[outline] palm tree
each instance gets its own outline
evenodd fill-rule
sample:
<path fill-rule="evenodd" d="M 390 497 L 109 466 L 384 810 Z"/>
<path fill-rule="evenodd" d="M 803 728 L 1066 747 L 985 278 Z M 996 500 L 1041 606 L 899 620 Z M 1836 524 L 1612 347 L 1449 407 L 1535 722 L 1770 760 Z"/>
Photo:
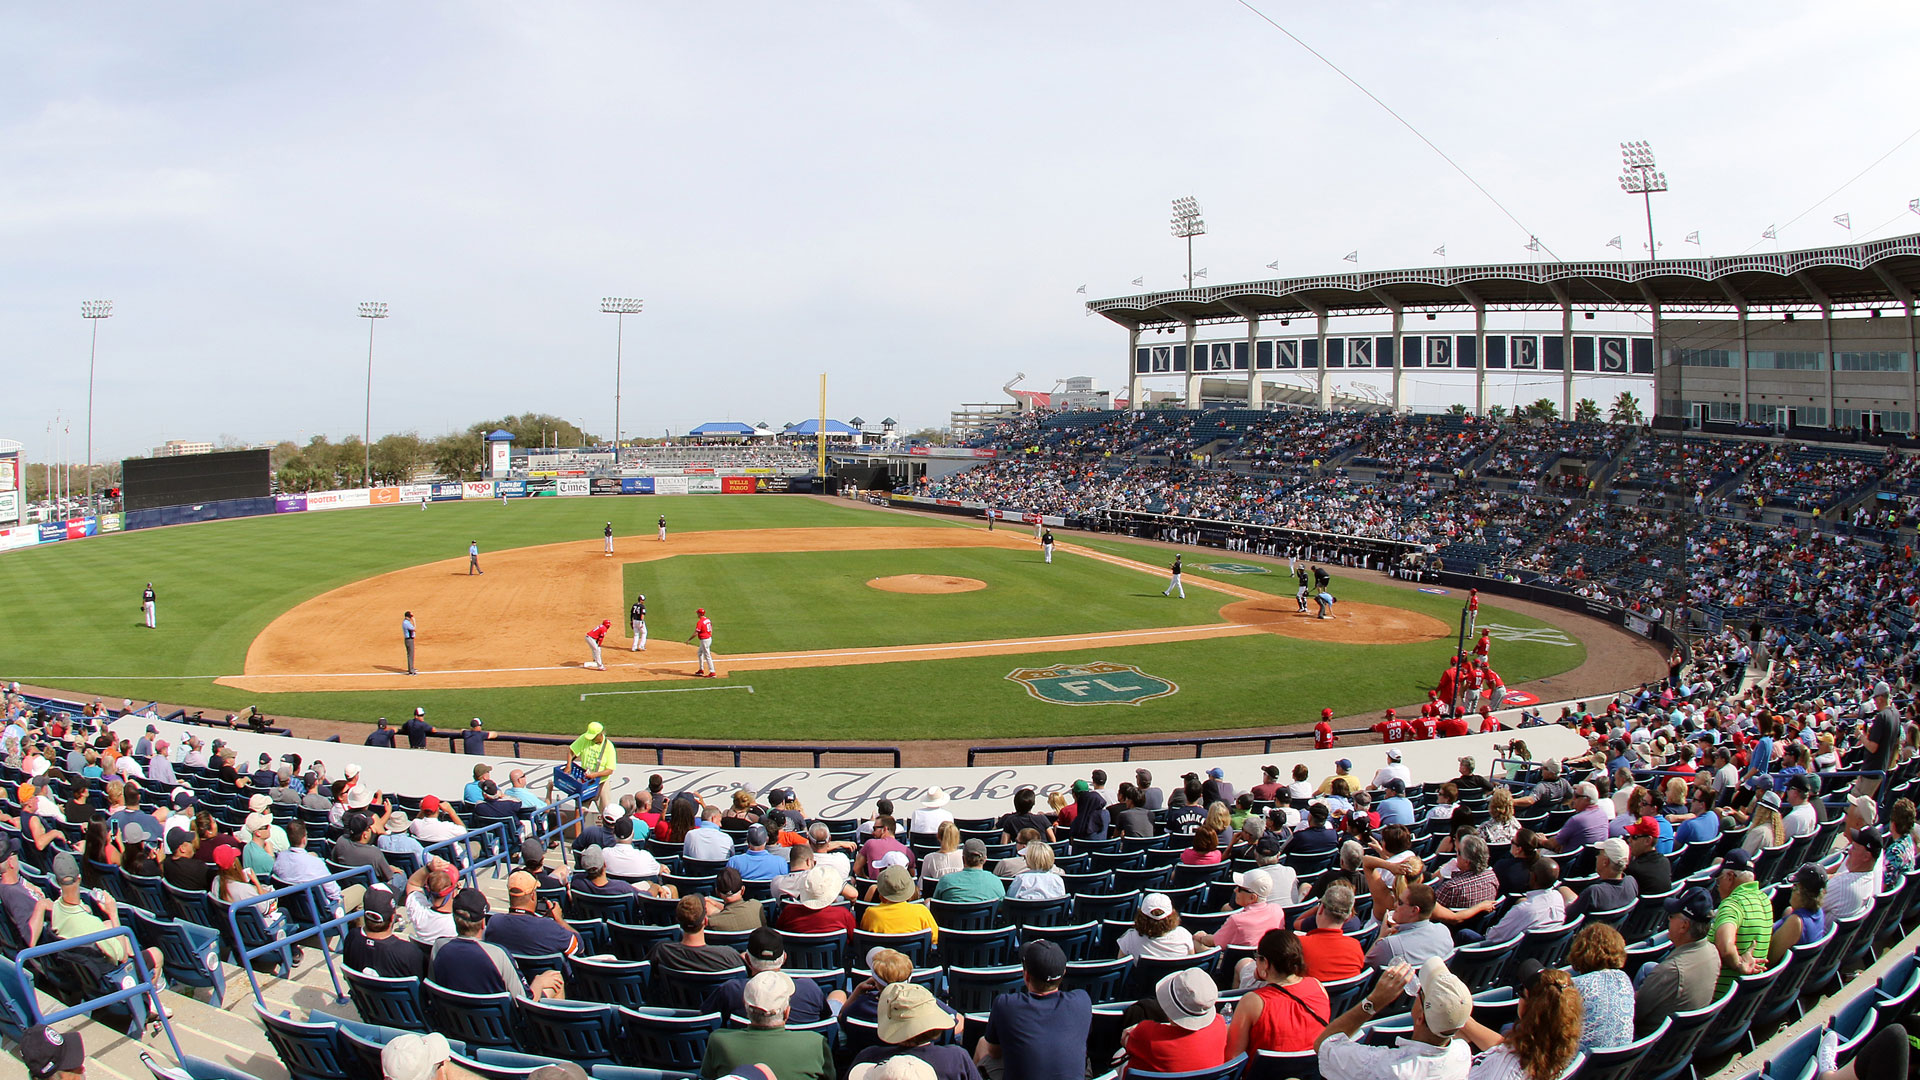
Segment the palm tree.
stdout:
<path fill-rule="evenodd" d="M 1493 405 L 1488 408 L 1486 412 L 1486 418 L 1496 424 L 1503 423 L 1507 418 L 1508 411 L 1505 406 L 1497 405 Z"/>
<path fill-rule="evenodd" d="M 1601 419 L 1601 409 L 1593 398 L 1583 398 L 1576 403 L 1573 418 L 1576 422 L 1585 423 L 1598 423 Z"/>
<path fill-rule="evenodd" d="M 1461 416 L 1467 414 L 1468 410 L 1467 406 L 1462 403 L 1456 403 L 1449 406 L 1447 410 L 1447 415 Z"/>
<path fill-rule="evenodd" d="M 1615 423 L 1633 425 L 1641 423 L 1643 419 L 1639 401 L 1631 392 L 1622 391 L 1615 399 L 1609 411 L 1609 419 Z"/>
<path fill-rule="evenodd" d="M 1554 420 L 1558 415 L 1558 408 L 1550 398 L 1543 397 L 1522 408 L 1521 419 Z"/>

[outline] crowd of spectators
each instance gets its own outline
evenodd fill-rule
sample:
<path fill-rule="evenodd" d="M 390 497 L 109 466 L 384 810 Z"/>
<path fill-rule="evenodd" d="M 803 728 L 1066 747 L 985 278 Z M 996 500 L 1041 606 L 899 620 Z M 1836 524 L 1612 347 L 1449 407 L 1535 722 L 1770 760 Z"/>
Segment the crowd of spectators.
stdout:
<path fill-rule="evenodd" d="M 1758 458 L 1762 445 L 1751 441 L 1673 435 L 1665 432 L 1645 431 L 1640 434 L 1613 479 L 1618 486 L 1664 492 L 1686 500 L 1696 499 L 1750 465 Z"/>
<path fill-rule="evenodd" d="M 1883 456 L 1864 452 L 1800 446 L 1779 446 L 1765 452 L 1747 474 L 1738 489 L 1739 502 L 1762 507 L 1781 506 L 1817 513 L 1877 482 L 1887 462 Z"/>
<path fill-rule="evenodd" d="M 1596 423 L 1518 423 L 1507 426 L 1499 443 L 1477 471 L 1485 475 L 1512 478 L 1538 478 L 1562 458 L 1588 464 L 1609 460 L 1616 454 L 1632 430 L 1624 426 Z"/>

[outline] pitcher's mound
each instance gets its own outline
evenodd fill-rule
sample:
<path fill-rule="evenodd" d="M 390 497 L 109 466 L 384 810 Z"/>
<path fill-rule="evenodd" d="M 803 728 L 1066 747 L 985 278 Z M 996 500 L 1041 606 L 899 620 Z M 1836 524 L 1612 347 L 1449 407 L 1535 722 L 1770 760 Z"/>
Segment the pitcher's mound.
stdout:
<path fill-rule="evenodd" d="M 1252 626 L 1284 636 L 1346 644 L 1403 644 L 1437 639 L 1447 636 L 1450 631 L 1446 624 L 1431 616 L 1402 609 L 1361 603 L 1337 602 L 1329 619 L 1320 621 L 1315 614 L 1300 614 L 1293 599 L 1274 598 L 1242 601 L 1222 607 L 1220 614 L 1229 621 Z M 1318 609 L 1310 600 L 1309 611 L 1314 613 Z"/>
<path fill-rule="evenodd" d="M 875 578 L 866 583 L 870 587 L 888 592 L 915 594 L 936 594 L 969 592 L 986 588 L 986 583 L 976 579 L 942 575 L 910 574 Z"/>

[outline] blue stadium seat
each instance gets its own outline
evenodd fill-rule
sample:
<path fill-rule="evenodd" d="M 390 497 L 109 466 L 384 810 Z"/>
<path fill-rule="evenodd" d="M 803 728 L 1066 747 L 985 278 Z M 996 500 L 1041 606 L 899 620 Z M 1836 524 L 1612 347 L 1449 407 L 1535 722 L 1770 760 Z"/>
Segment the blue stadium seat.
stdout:
<path fill-rule="evenodd" d="M 618 1011 L 623 1027 L 623 1062 L 645 1067 L 683 1072 L 698 1072 L 705 1050 L 708 1035 L 720 1025 L 722 1018 L 716 1013 L 701 1013 L 691 1010 L 650 1008 L 632 1009 L 621 1007 Z"/>
<path fill-rule="evenodd" d="M 786 966 L 816 970 L 842 968 L 846 961 L 847 934 L 840 931 L 817 933 L 797 933 L 782 931 L 781 935 L 786 951 Z M 943 931 L 947 928 L 943 922 Z"/>
<path fill-rule="evenodd" d="M 571 959 L 569 984 L 572 995 L 581 1000 L 606 1003 L 632 1008 L 644 1006 L 650 965 L 646 962 L 626 961 L 601 957 L 577 956 Z"/>
<path fill-rule="evenodd" d="M 518 1002 L 519 1019 L 524 1036 L 523 1045 L 531 1053 L 582 1064 L 614 1063 L 618 1026 L 617 1005 L 603 1003 L 568 1001 L 538 1001 L 523 999 Z"/>
<path fill-rule="evenodd" d="M 512 995 L 504 991 L 496 994 L 469 994 L 449 989 L 428 979 L 423 983 L 426 1012 L 431 1029 L 475 1047 L 512 1048 L 517 1045 Z"/>
<path fill-rule="evenodd" d="M 1665 1037 L 1673 1022 L 1667 1018 L 1662 1018 L 1659 1024 L 1646 1035 L 1623 1046 L 1588 1051 L 1586 1061 L 1578 1075 L 1579 1080 L 1630 1080 L 1651 1049 Z"/>
<path fill-rule="evenodd" d="M 744 966 L 716 972 L 654 971 L 650 980 L 649 992 L 654 1004 L 670 1009 L 697 1009 L 715 989 L 730 981 L 745 980 L 748 976 Z"/>
<path fill-rule="evenodd" d="M 1245 1080 L 1321 1080 L 1317 1051 L 1286 1052 L 1270 1050 L 1256 1050 L 1249 1064 Z"/>
<path fill-rule="evenodd" d="M 270 1042 L 293 1080 L 358 1080 L 356 1072 L 350 1069 L 351 1062 L 339 1037 L 337 1025 L 331 1022 L 297 1021 L 284 1014 L 276 1014 L 256 1003 L 254 1007 Z"/>
<path fill-rule="evenodd" d="M 937 952 L 945 967 L 986 968 L 1014 963 L 1017 954 L 1019 927 L 1011 926 L 972 930 L 947 928 L 943 926 Z"/>
<path fill-rule="evenodd" d="M 1737 988 L 1730 987 L 1720 998 L 1697 1010 L 1677 1012 L 1668 1018 L 1667 1034 L 1650 1049 L 1635 1076 L 1635 1080 L 1673 1080 L 1690 1071 L 1694 1052 L 1710 1026 L 1735 993 Z"/>
<path fill-rule="evenodd" d="M 1020 930 L 1021 945 L 1036 940 L 1052 940 L 1061 947 L 1068 961 L 1078 961 L 1092 959 L 1100 936 L 1100 925 L 1096 920 L 1069 924 L 1055 925 L 1029 925 Z"/>
<path fill-rule="evenodd" d="M 956 1011 L 966 1013 L 985 1013 L 990 1010 L 993 999 L 1003 993 L 1018 992 L 1024 988 L 1024 971 L 1018 964 L 987 968 L 949 967 L 947 971 L 947 1003 Z"/>
<path fill-rule="evenodd" d="M 421 982 L 419 978 L 391 978 L 378 976 L 342 965 L 342 973 L 345 978 L 350 998 L 362 1019 L 370 1023 L 407 1030 L 423 1032 L 429 1030 Z"/>

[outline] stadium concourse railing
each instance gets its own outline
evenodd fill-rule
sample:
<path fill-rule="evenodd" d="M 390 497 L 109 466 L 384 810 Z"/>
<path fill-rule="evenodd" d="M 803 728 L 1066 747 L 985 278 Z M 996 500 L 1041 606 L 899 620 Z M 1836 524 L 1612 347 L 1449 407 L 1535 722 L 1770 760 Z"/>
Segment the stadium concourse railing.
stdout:
<path fill-rule="evenodd" d="M 894 768 L 901 768 L 902 753 L 897 746 L 817 746 L 749 745 L 713 743 L 652 742 L 632 739 L 616 738 L 611 741 L 617 750 L 632 750 L 653 754 L 655 765 L 665 765 L 667 752 L 730 754 L 734 767 L 742 767 L 744 755 L 808 755 L 814 767 L 820 767 L 825 758 L 833 756 L 884 756 L 890 759 Z M 512 756 L 522 758 L 521 745 L 567 748 L 576 740 L 572 737 L 528 734 L 489 733 L 488 743 L 504 743 L 512 747 Z M 447 739 L 450 752 L 461 753 L 464 732 L 435 731 L 429 739 Z"/>
<path fill-rule="evenodd" d="M 244 970 L 257 1003 L 265 1007 L 264 997 L 254 967 L 254 959 L 269 953 L 290 956 L 290 949 L 312 940 L 322 953 L 338 1002 L 349 1000 L 339 975 L 337 958 L 332 942 L 339 931 L 359 918 L 362 912 L 336 909 L 328 903 L 324 894 L 328 884 L 337 888 L 344 882 L 369 886 L 375 883 L 373 867 L 356 866 L 329 875 L 233 902 L 227 912 L 229 940 L 236 951 L 236 960 Z M 242 914 L 251 915 L 257 924 L 264 926 L 263 916 L 252 910 L 266 904 L 292 903 L 296 898 L 312 917 L 310 922 L 293 929 L 289 919 L 289 931 L 270 941 L 248 947 L 240 927 Z"/>
<path fill-rule="evenodd" d="M 168 1014 L 158 997 L 158 986 L 147 964 L 143 948 L 131 929 L 124 927 L 113 927 L 75 938 L 60 940 L 24 949 L 14 958 L 18 985 L 32 1024 L 48 1026 L 124 1002 L 130 1003 L 133 1022 L 128 1034 L 137 1038 L 144 1031 L 149 1010 L 164 1031 L 178 1061 L 183 1057 L 182 1049 L 172 1029 Z M 130 958 L 125 967 L 131 967 L 132 974 L 112 991 L 50 1013 L 41 1013 L 29 963 L 37 958 L 82 948 L 89 948 L 115 938 L 124 939 Z"/>

